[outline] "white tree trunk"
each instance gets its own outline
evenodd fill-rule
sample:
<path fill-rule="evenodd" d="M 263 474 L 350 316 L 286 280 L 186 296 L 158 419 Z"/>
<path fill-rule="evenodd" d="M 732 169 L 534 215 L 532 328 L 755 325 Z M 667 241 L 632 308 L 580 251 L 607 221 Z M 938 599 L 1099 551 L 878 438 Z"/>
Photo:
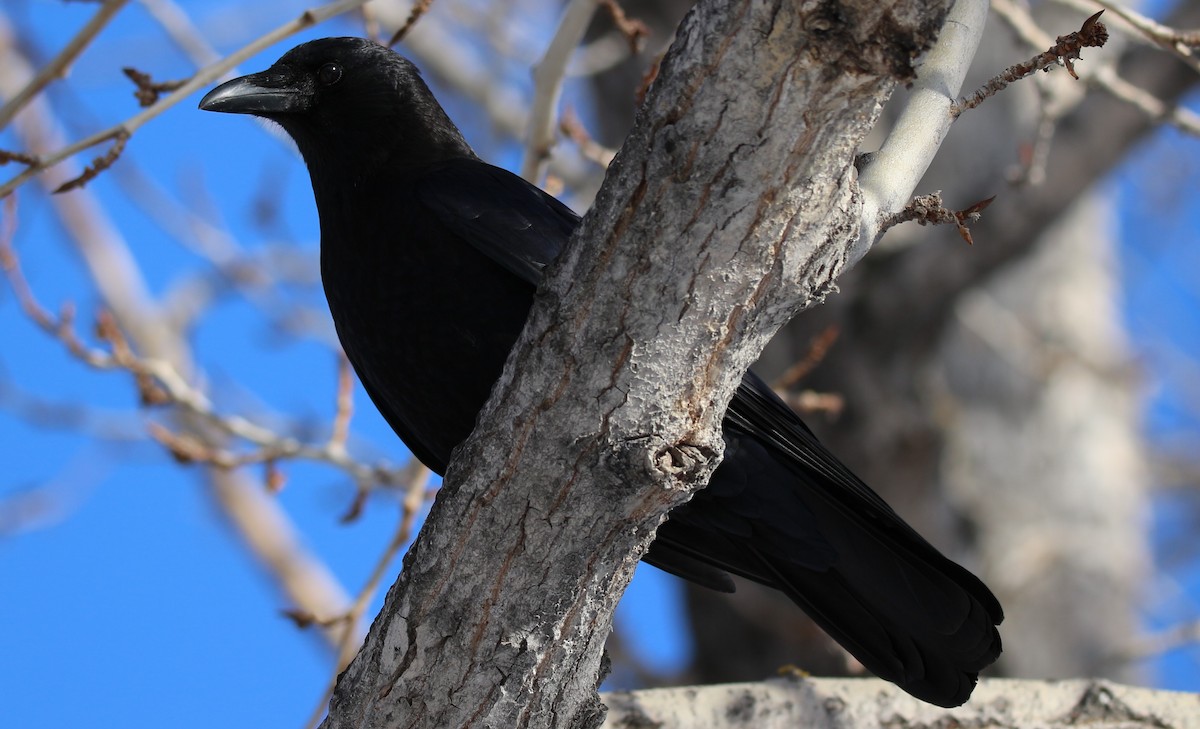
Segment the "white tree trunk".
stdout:
<path fill-rule="evenodd" d="M 1136 606 L 1149 565 L 1146 522 L 1149 478 L 1141 446 L 1135 381 L 1118 313 L 1112 231 L 1115 226 L 1104 199 L 1094 194 L 1083 200 L 1045 234 L 1043 244 L 1030 256 L 964 298 L 933 367 L 932 401 L 946 435 L 943 478 L 952 501 L 978 526 L 977 537 L 984 568 L 1007 611 L 1004 666 L 1010 674 L 1032 678 L 1059 678 L 1083 675 L 1134 677 L 1125 657 L 1139 630 Z"/>

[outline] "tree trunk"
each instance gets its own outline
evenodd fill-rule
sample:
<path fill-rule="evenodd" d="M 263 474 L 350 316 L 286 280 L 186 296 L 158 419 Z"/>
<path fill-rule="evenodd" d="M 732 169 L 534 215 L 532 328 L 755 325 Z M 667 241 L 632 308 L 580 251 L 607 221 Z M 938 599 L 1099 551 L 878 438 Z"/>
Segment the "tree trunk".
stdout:
<path fill-rule="evenodd" d="M 325 727 L 595 727 L 603 720 L 596 690 L 613 609 L 664 514 L 703 485 L 720 458 L 722 413 L 744 371 L 780 325 L 830 290 L 857 238 L 860 208 L 853 183 L 853 157 L 895 83 L 911 78 L 914 57 L 931 43 L 946 11 L 945 2 L 844 2 L 832 13 L 827 3 L 788 0 L 701 2 L 684 22 L 630 136 L 572 244 L 548 273 L 529 321 L 474 433 L 456 454 L 441 493 L 361 652 L 340 679 Z"/>

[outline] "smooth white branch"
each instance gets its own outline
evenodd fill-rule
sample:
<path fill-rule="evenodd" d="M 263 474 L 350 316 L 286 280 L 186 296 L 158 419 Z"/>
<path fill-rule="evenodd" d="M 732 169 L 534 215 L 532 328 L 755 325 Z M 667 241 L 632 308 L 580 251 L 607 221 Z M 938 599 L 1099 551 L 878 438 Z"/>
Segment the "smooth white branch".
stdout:
<path fill-rule="evenodd" d="M 848 265 L 852 265 L 862 258 L 884 232 L 886 223 L 904 209 L 939 149 L 954 120 L 952 109 L 983 34 L 988 12 L 988 0 L 956 0 L 935 44 L 918 67 L 908 103 L 882 146 L 863 167 L 859 175 L 859 185 L 862 195 L 862 220 L 857 243 L 852 248 Z"/>

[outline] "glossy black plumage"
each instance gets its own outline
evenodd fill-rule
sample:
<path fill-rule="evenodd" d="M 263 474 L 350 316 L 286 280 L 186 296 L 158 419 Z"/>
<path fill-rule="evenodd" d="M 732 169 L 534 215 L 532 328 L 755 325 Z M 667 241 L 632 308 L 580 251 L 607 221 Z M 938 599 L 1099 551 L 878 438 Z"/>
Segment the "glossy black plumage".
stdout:
<path fill-rule="evenodd" d="M 579 218 L 561 203 L 512 174 L 478 160 L 410 64 L 390 50 L 366 41 L 344 38 L 315 41 L 294 48 L 269 70 L 224 84 L 205 97 L 200 108 L 259 115 L 277 122 L 294 138 L 310 169 L 322 230 L 321 261 L 323 281 L 340 340 L 370 397 L 414 454 L 435 471 L 443 473 L 454 447 L 467 436 L 525 320 L 540 273 L 567 242 Z M 1002 610 L 993 595 L 977 578 L 941 555 L 819 444 L 802 421 L 753 374 L 746 375 L 723 423 L 727 455 L 706 489 L 670 514 L 645 560 L 714 589 L 732 590 L 731 572 L 784 591 L 870 670 L 925 701 L 950 707 L 968 699 L 978 672 L 999 656 Z"/>

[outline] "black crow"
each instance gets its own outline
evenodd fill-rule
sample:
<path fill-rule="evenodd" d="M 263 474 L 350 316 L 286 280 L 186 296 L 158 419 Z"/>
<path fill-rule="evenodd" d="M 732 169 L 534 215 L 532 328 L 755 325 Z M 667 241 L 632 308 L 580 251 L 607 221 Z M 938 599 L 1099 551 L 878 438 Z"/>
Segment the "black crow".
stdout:
<path fill-rule="evenodd" d="M 386 47 L 357 38 L 329 38 L 298 45 L 265 71 L 225 82 L 202 98 L 200 109 L 257 115 L 278 123 L 295 141 L 309 169 L 321 225 L 321 272 L 340 342 L 370 397 L 415 456 L 437 473 L 444 473 L 455 446 L 467 438 L 526 318 L 544 267 L 563 249 L 580 219 L 568 207 L 519 177 L 478 159 L 410 63 Z M 938 552 L 819 443 L 798 416 L 752 373 L 744 377 L 724 420 L 725 457 L 707 488 L 669 514 L 644 560 L 669 572 L 717 590 L 733 591 L 729 572 L 783 591 L 867 668 L 920 699 L 943 706 L 960 705 L 971 695 L 978 673 L 1000 655 L 1002 608 L 979 579 Z"/>

